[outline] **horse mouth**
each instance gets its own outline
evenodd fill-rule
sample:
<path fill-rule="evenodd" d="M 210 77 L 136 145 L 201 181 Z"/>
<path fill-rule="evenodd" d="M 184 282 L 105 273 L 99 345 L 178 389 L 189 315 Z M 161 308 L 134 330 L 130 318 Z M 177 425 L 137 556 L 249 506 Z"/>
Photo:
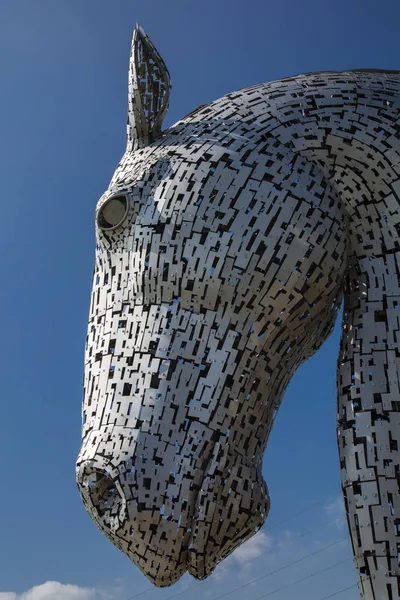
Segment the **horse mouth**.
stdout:
<path fill-rule="evenodd" d="M 132 560 L 152 583 L 159 587 L 165 587 L 175 584 L 190 568 L 189 554 L 193 541 L 193 531 L 196 526 L 195 511 L 199 490 L 193 491 L 190 504 L 186 505 L 184 518 L 187 524 L 186 528 L 180 527 L 180 522 L 183 518 L 181 513 L 178 519 L 173 520 L 170 516 L 164 517 L 162 507 L 157 506 L 154 510 L 140 504 L 138 496 L 127 502 L 125 494 L 118 480 L 113 479 L 107 471 L 88 462 L 77 467 L 77 482 L 85 508 L 93 520 L 106 537 Z M 171 541 L 170 553 L 166 552 L 160 542 L 163 538 Z M 137 543 L 136 552 L 132 550 L 135 538 L 145 537 L 147 541 Z M 151 523 L 151 519 L 158 512 L 158 522 Z M 191 573 L 196 577 L 196 573 Z"/>
<path fill-rule="evenodd" d="M 212 573 L 216 566 L 240 544 L 253 535 L 263 524 L 269 509 L 269 498 L 261 473 L 260 466 L 249 465 L 242 455 L 228 450 L 221 454 L 221 444 L 211 443 L 201 468 L 184 471 L 174 497 L 173 492 L 174 484 L 168 484 L 163 492 L 157 495 L 144 478 L 132 491 L 126 483 L 129 473 L 123 476 L 125 483 L 122 488 L 120 471 L 113 471 L 92 461 L 79 463 L 77 470 L 77 480 L 85 507 L 98 527 L 114 545 L 130 558 L 149 580 L 158 587 L 167 587 L 178 581 L 187 571 L 196 579 L 205 579 Z M 249 492 L 238 487 L 240 477 L 249 483 Z M 152 467 L 148 464 L 148 475 Z"/>

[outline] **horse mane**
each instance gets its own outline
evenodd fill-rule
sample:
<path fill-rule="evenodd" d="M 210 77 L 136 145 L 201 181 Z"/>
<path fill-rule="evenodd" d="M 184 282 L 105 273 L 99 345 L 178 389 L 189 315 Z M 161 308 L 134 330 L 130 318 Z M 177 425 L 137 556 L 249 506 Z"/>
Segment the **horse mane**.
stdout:
<path fill-rule="evenodd" d="M 346 72 L 355 72 L 372 73 L 393 74 L 400 74 L 400 70 L 393 70 L 379 69 L 373 68 L 369 69 L 365 68 L 360 68 L 356 69 L 352 69 Z"/>
<path fill-rule="evenodd" d="M 197 115 L 203 109 L 210 107 L 225 98 L 232 99 L 244 93 L 249 92 L 258 88 L 268 88 L 268 86 L 273 86 L 279 83 L 286 84 L 292 82 L 297 82 L 305 78 L 309 78 L 311 85 L 318 86 L 320 82 L 317 83 L 319 77 L 325 75 L 331 78 L 336 75 L 339 81 L 347 75 L 351 74 L 354 78 L 354 82 L 357 82 L 357 75 L 378 75 L 382 76 L 382 80 L 386 80 L 385 76 L 396 77 L 396 81 L 391 81 L 395 84 L 397 89 L 398 82 L 397 78 L 400 74 L 400 70 L 392 70 L 373 68 L 358 68 L 339 71 L 320 71 L 301 73 L 284 77 L 278 80 L 274 80 L 267 82 L 255 84 L 238 89 L 223 96 L 223 97 L 205 104 L 200 105 L 181 118 L 180 121 L 184 121 Z M 314 77 L 317 81 L 311 82 Z"/>

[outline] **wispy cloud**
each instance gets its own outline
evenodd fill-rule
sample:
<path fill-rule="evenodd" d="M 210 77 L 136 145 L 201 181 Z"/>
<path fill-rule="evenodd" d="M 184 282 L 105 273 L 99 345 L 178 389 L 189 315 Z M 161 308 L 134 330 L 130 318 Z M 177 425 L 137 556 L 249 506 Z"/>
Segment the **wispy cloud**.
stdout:
<path fill-rule="evenodd" d="M 345 512 L 344 508 L 343 497 L 340 495 L 331 502 L 325 505 L 325 511 L 331 521 L 333 521 L 338 529 L 341 530 L 345 529 L 346 521 Z"/>
<path fill-rule="evenodd" d="M 294 591 L 286 584 L 309 577 L 311 581 L 306 583 L 295 592 L 298 600 L 308 600 L 310 589 L 321 596 L 329 592 L 336 593 L 340 590 L 339 580 L 343 588 L 348 584 L 352 589 L 348 598 L 356 598 L 355 575 L 351 559 L 351 548 L 346 536 L 346 522 L 342 497 L 339 496 L 321 504 L 319 511 L 315 511 L 302 520 L 298 527 L 277 529 L 272 532 L 262 530 L 242 545 L 229 557 L 218 566 L 212 577 L 201 586 L 201 597 L 210 600 L 222 598 L 229 600 L 230 594 L 249 600 L 263 593 L 282 588 L 282 600 L 290 600 Z M 320 569 L 325 569 L 332 564 L 332 571 L 328 571 L 323 578 L 318 579 L 317 575 Z M 340 563 L 340 567 L 333 568 L 340 558 L 346 560 L 348 555 L 348 562 Z M 201 598 L 193 588 L 193 600 Z"/>
<path fill-rule="evenodd" d="M 272 539 L 265 532 L 260 532 L 237 549 L 232 556 L 233 560 L 240 564 L 242 564 L 252 559 L 256 559 L 263 555 L 273 547 L 273 543 Z"/>

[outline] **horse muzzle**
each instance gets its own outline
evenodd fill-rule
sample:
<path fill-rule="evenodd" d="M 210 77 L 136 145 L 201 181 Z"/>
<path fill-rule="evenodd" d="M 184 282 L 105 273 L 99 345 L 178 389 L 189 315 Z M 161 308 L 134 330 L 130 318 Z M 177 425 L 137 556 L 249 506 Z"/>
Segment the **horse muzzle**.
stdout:
<path fill-rule="evenodd" d="M 160 587 L 172 585 L 187 571 L 197 579 L 203 579 L 211 574 L 218 563 L 260 528 L 269 510 L 268 493 L 261 474 L 261 465 L 252 465 L 242 456 L 230 450 L 229 445 L 213 441 L 210 434 L 195 457 L 182 447 L 179 454 L 167 447 L 161 460 L 151 450 L 160 441 L 145 433 L 130 444 L 136 448 L 130 458 L 116 464 L 114 457 L 108 458 L 102 450 L 104 439 L 98 432 L 91 432 L 84 441 L 77 463 L 77 483 L 86 509 L 97 526 L 111 542 L 129 557 L 141 570 L 151 582 Z"/>

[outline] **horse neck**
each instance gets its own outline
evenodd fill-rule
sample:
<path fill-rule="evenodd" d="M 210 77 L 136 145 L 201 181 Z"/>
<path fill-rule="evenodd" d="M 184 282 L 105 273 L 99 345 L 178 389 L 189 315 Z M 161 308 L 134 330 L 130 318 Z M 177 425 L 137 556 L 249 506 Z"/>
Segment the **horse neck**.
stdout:
<path fill-rule="evenodd" d="M 380 73 L 319 74 L 297 78 L 289 85 L 293 104 L 288 112 L 287 93 L 281 106 L 277 103 L 274 116 L 282 125 L 274 128 L 271 134 L 290 146 L 293 151 L 316 163 L 326 180 L 330 182 L 340 198 L 349 217 L 349 235 L 352 248 L 359 254 L 377 255 L 381 253 L 381 243 L 378 231 L 382 231 L 385 238 L 385 250 L 392 251 L 398 248 L 398 232 L 395 228 L 395 220 L 390 216 L 397 205 L 400 194 L 400 143 L 399 139 L 400 95 L 400 75 Z M 368 233 L 364 245 L 360 240 L 360 227 Z M 372 223 L 379 229 L 371 233 Z M 296 101 L 301 103 L 300 107 L 293 108 Z M 286 128 L 293 121 L 293 128 Z"/>
<path fill-rule="evenodd" d="M 338 438 L 343 490 L 357 568 L 364 575 L 359 580 L 360 591 L 366 599 L 376 598 L 382 591 L 390 588 L 393 597 L 397 595 L 397 581 L 395 575 L 397 567 L 396 534 L 385 525 L 393 519 L 392 514 L 400 515 L 400 497 L 396 481 L 400 463 L 399 415 L 400 361 L 399 344 L 400 264 L 400 143 L 398 135 L 400 104 L 399 84 L 387 87 L 377 75 L 366 89 L 361 88 L 359 97 L 346 109 L 344 95 L 342 99 L 342 110 L 317 122 L 304 119 L 310 128 L 308 143 L 299 149 L 300 154 L 317 163 L 340 197 L 348 216 L 348 266 L 344 284 L 344 309 L 341 345 L 338 364 Z M 334 100 L 341 94 L 339 87 Z M 379 511 L 373 508 L 380 502 Z"/>

